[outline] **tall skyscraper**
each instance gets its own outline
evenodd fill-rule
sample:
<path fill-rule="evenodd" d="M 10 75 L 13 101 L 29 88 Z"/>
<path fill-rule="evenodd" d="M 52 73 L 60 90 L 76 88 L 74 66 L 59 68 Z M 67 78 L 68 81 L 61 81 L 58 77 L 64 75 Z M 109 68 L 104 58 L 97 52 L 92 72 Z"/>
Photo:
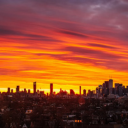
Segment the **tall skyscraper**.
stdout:
<path fill-rule="evenodd" d="M 33 82 L 33 93 L 36 94 L 36 82 Z"/>
<path fill-rule="evenodd" d="M 10 94 L 10 88 L 8 88 L 7 93 Z"/>
<path fill-rule="evenodd" d="M 81 96 L 81 86 L 79 86 L 79 93 Z"/>
<path fill-rule="evenodd" d="M 83 93 L 83 95 L 86 96 L 86 90 L 84 88 Z"/>
<path fill-rule="evenodd" d="M 113 80 L 111 79 L 109 79 L 109 94 L 112 94 L 113 82 Z"/>
<path fill-rule="evenodd" d="M 122 86 L 123 95 L 127 93 L 126 92 L 125 86 Z"/>
<path fill-rule="evenodd" d="M 28 93 L 30 94 L 30 89 L 28 89 Z"/>
<path fill-rule="evenodd" d="M 123 91 L 122 86 L 119 86 L 119 96 L 122 96 L 123 95 Z"/>
<path fill-rule="evenodd" d="M 90 90 L 89 88 L 87 95 L 88 96 L 90 96 Z"/>
<path fill-rule="evenodd" d="M 116 88 L 112 88 L 112 94 L 116 94 Z"/>
<path fill-rule="evenodd" d="M 105 95 L 108 95 L 109 93 L 109 81 L 105 81 L 103 87 L 104 85 L 103 89 L 105 86 L 105 91 L 104 89 Z"/>
<path fill-rule="evenodd" d="M 20 87 L 18 85 L 16 88 L 16 93 L 19 93 L 20 91 Z"/>
<path fill-rule="evenodd" d="M 107 84 L 103 83 L 102 94 L 103 95 L 107 94 L 106 93 L 106 85 Z"/>
<path fill-rule="evenodd" d="M 102 94 L 103 86 L 101 85 L 99 85 L 98 91 L 99 89 L 99 94 Z"/>
<path fill-rule="evenodd" d="M 128 86 L 126 86 L 126 93 L 128 93 Z"/>
<path fill-rule="evenodd" d="M 119 83 L 115 83 L 115 86 L 116 94 L 120 95 L 119 94 Z"/>
<path fill-rule="evenodd" d="M 54 94 L 53 93 L 53 83 L 50 83 L 50 95 Z"/>
<path fill-rule="evenodd" d="M 99 94 L 99 88 L 97 86 L 96 90 L 96 94 Z"/>
<path fill-rule="evenodd" d="M 27 91 L 25 87 L 24 89 L 24 93 L 27 93 Z"/>

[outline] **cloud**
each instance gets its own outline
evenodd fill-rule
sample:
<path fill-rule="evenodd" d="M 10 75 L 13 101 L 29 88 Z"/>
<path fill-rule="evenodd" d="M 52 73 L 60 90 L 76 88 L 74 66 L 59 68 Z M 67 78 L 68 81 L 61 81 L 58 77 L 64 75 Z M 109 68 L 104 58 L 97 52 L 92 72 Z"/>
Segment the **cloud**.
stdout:
<path fill-rule="evenodd" d="M 16 39 L 16 37 L 14 37 L 10 38 L 10 36 L 19 36 L 17 37 L 21 36 L 26 38 L 18 38 L 19 41 L 19 39 L 22 40 L 34 40 L 45 41 L 58 42 L 59 40 L 51 38 L 51 37 L 39 35 L 34 34 L 30 34 L 23 32 L 11 29 L 1 26 L 0 29 L 0 35 L 2 36 L 6 36 L 8 39 L 8 35 L 11 40 L 12 39 Z"/>
<path fill-rule="evenodd" d="M 65 50 L 70 51 L 75 54 L 82 55 L 86 55 L 84 56 L 89 55 L 90 57 L 94 57 L 104 59 L 121 58 L 120 57 L 120 55 L 116 55 L 105 52 L 98 50 L 91 49 L 87 48 L 80 47 L 68 46 L 70 47 L 66 47 Z"/>
<path fill-rule="evenodd" d="M 83 38 L 88 38 L 88 36 L 86 36 L 86 35 L 75 32 L 66 30 L 62 30 L 58 32 L 61 33 L 71 36 Z"/>
<path fill-rule="evenodd" d="M 114 49 L 118 49 L 114 46 L 110 46 L 101 44 L 92 43 L 88 43 L 89 46 L 98 47 L 105 48 Z"/>

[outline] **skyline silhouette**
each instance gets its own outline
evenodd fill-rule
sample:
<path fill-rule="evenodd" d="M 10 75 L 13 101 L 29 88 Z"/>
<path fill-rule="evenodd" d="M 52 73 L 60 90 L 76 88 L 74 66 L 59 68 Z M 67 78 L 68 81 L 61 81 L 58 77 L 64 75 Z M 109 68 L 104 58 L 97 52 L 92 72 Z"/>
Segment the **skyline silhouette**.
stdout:
<path fill-rule="evenodd" d="M 46 91 L 45 93 L 45 89 L 37 87 L 37 82 L 33 82 L 33 89 L 27 88 L 20 88 L 20 87 L 18 84 L 15 89 L 13 88 L 8 87 L 6 91 L 2 91 L 5 92 L 8 94 L 19 93 L 32 94 L 36 95 L 39 94 L 43 94 L 47 95 L 46 94 L 51 96 L 52 95 L 61 94 L 66 95 L 71 94 L 69 95 L 74 95 L 78 94 L 76 95 L 90 96 L 90 97 L 94 95 L 101 96 L 113 95 L 111 94 L 121 96 L 128 95 L 128 85 L 126 86 L 125 86 L 121 83 L 113 83 L 113 79 L 109 79 L 108 81 L 105 81 L 101 84 L 97 86 L 94 90 L 88 89 L 88 91 L 85 87 L 87 86 L 81 87 L 82 86 L 77 86 L 79 87 L 79 91 L 75 92 L 74 89 L 70 88 L 70 90 L 63 90 L 63 88 L 58 89 L 58 92 L 56 88 L 55 90 L 54 87 L 53 83 L 50 83 L 49 87 L 49 91 Z M 0 91 L 1 93 L 1 89 Z"/>

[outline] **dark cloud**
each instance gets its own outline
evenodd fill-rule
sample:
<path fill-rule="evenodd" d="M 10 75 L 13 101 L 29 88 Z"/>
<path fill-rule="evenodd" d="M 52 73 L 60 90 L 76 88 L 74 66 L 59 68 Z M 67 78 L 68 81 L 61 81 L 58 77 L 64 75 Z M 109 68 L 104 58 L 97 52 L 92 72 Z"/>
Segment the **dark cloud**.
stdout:
<path fill-rule="evenodd" d="M 42 56 L 46 56 L 46 55 L 59 60 L 67 61 L 73 63 L 93 63 L 95 66 L 98 61 L 95 60 L 90 58 L 89 58 L 75 57 L 75 56 L 67 54 L 57 54 L 55 55 L 51 54 L 39 53 L 35 53 L 37 54 L 33 54 L 39 56 L 36 58 L 41 57 L 42 59 Z"/>
<path fill-rule="evenodd" d="M 62 30 L 58 32 L 61 33 L 71 36 L 84 38 L 88 38 L 88 36 L 86 36 L 86 35 L 75 32 L 66 30 Z"/>
<path fill-rule="evenodd" d="M 122 56 L 120 55 L 112 54 L 108 53 L 105 51 L 96 50 L 87 48 L 80 47 L 68 46 L 70 47 L 66 47 L 63 49 L 59 49 L 56 51 L 64 51 L 73 52 L 70 54 L 59 54 L 55 55 L 42 53 L 36 53 L 35 55 L 39 56 L 48 55 L 52 57 L 54 57 L 58 59 L 66 60 L 70 60 L 74 61 L 72 60 L 77 59 L 77 61 L 84 62 L 86 61 L 84 60 L 89 60 L 87 61 L 95 63 L 95 61 L 99 62 L 114 61 L 114 60 L 117 61 L 117 60 L 122 58 Z M 82 55 L 84 57 L 74 57 L 78 55 Z"/>
<path fill-rule="evenodd" d="M 32 34 L 28 34 L 23 32 L 17 31 L 11 29 L 3 28 L 5 27 L 0 27 L 0 35 L 9 36 L 11 35 L 16 36 L 23 36 L 28 37 L 41 38 L 47 38 L 44 36 Z"/>
<path fill-rule="evenodd" d="M 77 47 L 71 46 L 70 47 L 66 47 L 65 49 L 66 51 L 70 51 L 75 54 L 89 56 L 87 57 L 91 57 L 103 59 L 115 59 L 116 58 L 117 59 L 122 57 L 119 55 L 112 54 L 105 52 L 97 50 L 90 49 L 81 47 Z"/>
<path fill-rule="evenodd" d="M 52 37 L 42 36 L 43 35 L 30 34 L 23 32 L 18 31 L 10 29 L 5 28 L 7 27 L 3 28 L 5 27 L 0 27 L 0 35 L 2 36 L 6 36 L 7 39 L 9 35 L 9 38 L 12 39 L 16 39 L 16 37 L 14 37 L 10 38 L 10 36 L 21 36 L 26 38 L 17 38 L 19 41 L 19 39 L 22 40 L 30 40 L 45 41 L 58 42 L 59 40 L 51 38 Z"/>
<path fill-rule="evenodd" d="M 19 70 L 8 69 L 4 68 L 0 68 L 0 74 L 3 75 L 13 75 L 17 73 L 18 71 Z"/>
<path fill-rule="evenodd" d="M 87 44 L 90 46 L 97 47 L 105 48 L 114 49 L 118 49 L 116 47 L 104 45 L 102 44 L 90 43 Z"/>

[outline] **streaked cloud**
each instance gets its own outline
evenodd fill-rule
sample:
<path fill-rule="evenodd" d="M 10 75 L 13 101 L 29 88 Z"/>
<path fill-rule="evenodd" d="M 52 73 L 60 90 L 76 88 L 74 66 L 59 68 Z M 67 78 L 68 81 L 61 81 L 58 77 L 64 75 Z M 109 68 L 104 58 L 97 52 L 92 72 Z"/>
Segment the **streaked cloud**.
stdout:
<path fill-rule="evenodd" d="M 8 85 L 3 84 L 12 81 L 10 86 L 13 87 L 17 84 L 21 83 L 21 87 L 28 86 L 28 88 L 32 88 L 30 83 L 34 81 L 39 82 L 40 87 L 43 83 L 45 89 L 49 88 L 49 83 L 54 82 L 57 90 L 60 84 L 64 88 L 72 88 L 77 89 L 80 84 L 84 87 L 91 87 L 95 88 L 96 85 L 102 84 L 103 81 L 109 79 L 111 75 L 116 82 L 123 82 L 124 84 L 128 84 L 127 80 L 128 70 L 127 66 L 128 64 L 128 23 L 128 1 L 126 0 L 78 0 L 17 0 L 5 0 L 0 0 L 0 63 L 1 81 L 0 85 L 7 87 Z"/>

